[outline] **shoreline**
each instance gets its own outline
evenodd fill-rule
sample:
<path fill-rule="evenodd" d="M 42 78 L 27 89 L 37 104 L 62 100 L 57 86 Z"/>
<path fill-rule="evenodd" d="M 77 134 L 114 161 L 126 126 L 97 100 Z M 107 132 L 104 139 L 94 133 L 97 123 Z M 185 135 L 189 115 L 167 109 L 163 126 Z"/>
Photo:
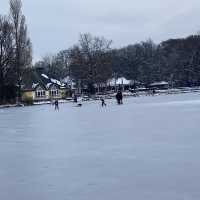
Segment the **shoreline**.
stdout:
<path fill-rule="evenodd" d="M 124 98 L 129 98 L 133 97 L 135 98 L 140 97 L 153 96 L 168 95 L 175 95 L 189 93 L 200 93 L 200 90 L 193 90 L 191 87 L 190 90 L 180 91 L 180 90 L 175 92 L 165 91 L 159 91 L 154 95 L 150 95 L 146 93 L 138 93 L 138 95 L 130 94 L 128 96 L 126 92 L 124 92 Z M 22 103 L 20 104 L 10 104 L 0 105 L 0 109 L 13 108 L 21 107 L 36 106 L 52 104 L 52 102 L 48 101 L 43 101 L 41 102 L 36 102 L 31 105 L 27 105 Z M 64 103 L 73 103 L 73 100 L 65 100 L 61 99 L 60 101 L 59 99 L 59 103 L 63 104 Z M 92 98 L 86 101 L 98 101 L 100 98 L 99 99 L 97 95 L 97 98 L 95 99 Z M 110 95 L 109 98 L 104 97 L 106 98 L 104 99 L 112 99 L 116 98 L 114 96 L 116 95 Z M 83 102 L 85 101 L 83 100 L 82 100 Z"/>
<path fill-rule="evenodd" d="M 18 105 L 19 104 L 6 104 L 4 105 L 0 105 L 0 109 L 9 108 L 19 107 L 23 107 L 22 104 Z"/>

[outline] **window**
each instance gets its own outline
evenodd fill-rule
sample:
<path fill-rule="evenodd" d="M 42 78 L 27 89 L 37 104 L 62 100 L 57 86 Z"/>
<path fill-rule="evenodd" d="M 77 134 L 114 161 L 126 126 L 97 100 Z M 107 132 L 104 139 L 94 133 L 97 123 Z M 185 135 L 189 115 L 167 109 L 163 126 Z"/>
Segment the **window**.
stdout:
<path fill-rule="evenodd" d="M 51 86 L 53 87 L 51 87 L 49 92 L 51 97 L 58 97 L 59 95 L 59 90 L 57 86 L 53 85 Z"/>
<path fill-rule="evenodd" d="M 46 96 L 46 92 L 43 90 L 37 90 L 36 92 L 36 96 L 37 98 L 41 98 Z"/>
<path fill-rule="evenodd" d="M 54 97 L 59 95 L 59 93 L 58 89 L 51 89 L 50 91 L 50 95 Z"/>

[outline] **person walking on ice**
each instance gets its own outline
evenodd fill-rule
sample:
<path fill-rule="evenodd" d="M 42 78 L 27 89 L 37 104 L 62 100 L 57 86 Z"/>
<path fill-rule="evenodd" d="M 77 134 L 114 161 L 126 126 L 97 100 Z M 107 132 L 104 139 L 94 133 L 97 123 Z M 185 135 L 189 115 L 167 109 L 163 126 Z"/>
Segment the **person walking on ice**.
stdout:
<path fill-rule="evenodd" d="M 77 103 L 78 101 L 76 94 L 74 94 L 74 103 Z"/>
<path fill-rule="evenodd" d="M 59 110 L 59 104 L 58 100 L 55 100 L 55 104 L 54 102 L 55 106 L 55 110 Z"/>
<path fill-rule="evenodd" d="M 123 95 L 121 90 L 119 90 L 116 95 L 116 99 L 118 104 L 119 105 L 123 104 Z"/>
<path fill-rule="evenodd" d="M 105 101 L 103 97 L 101 97 L 101 103 L 102 107 L 106 106 L 106 105 Z"/>

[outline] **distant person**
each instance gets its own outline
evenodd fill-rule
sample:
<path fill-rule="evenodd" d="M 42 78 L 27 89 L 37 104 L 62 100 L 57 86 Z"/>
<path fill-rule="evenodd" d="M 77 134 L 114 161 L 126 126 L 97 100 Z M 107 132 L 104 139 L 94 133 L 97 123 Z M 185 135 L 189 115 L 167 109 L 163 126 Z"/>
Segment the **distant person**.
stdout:
<path fill-rule="evenodd" d="M 121 91 L 119 90 L 116 95 L 116 99 L 118 104 L 119 105 L 123 104 L 123 95 Z"/>
<path fill-rule="evenodd" d="M 123 104 L 123 96 L 122 91 L 119 91 L 120 104 Z"/>
<path fill-rule="evenodd" d="M 106 106 L 106 104 L 104 98 L 102 96 L 101 101 L 101 103 L 102 107 Z"/>
<path fill-rule="evenodd" d="M 155 89 L 152 90 L 152 95 L 154 96 L 156 93 Z"/>
<path fill-rule="evenodd" d="M 76 103 L 76 107 L 82 107 L 82 103 L 80 99 L 77 98 L 77 95 L 75 100 L 77 101 L 73 101 Z"/>
<path fill-rule="evenodd" d="M 55 104 L 54 102 L 55 106 L 55 110 L 59 110 L 59 104 L 58 100 L 55 100 Z"/>
<path fill-rule="evenodd" d="M 75 96 L 74 94 L 74 103 L 77 103 L 78 101 L 76 94 Z"/>
<path fill-rule="evenodd" d="M 117 104 L 119 105 L 120 103 L 119 90 L 116 95 Z"/>

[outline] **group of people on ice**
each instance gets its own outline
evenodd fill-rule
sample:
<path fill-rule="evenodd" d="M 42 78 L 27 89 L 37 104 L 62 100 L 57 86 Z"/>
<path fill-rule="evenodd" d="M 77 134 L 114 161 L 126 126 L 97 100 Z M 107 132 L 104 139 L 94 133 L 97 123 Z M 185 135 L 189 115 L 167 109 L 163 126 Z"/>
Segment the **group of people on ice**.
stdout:
<path fill-rule="evenodd" d="M 118 90 L 118 91 L 115 97 L 116 97 L 117 103 L 119 105 L 123 104 L 123 95 L 121 90 Z M 106 106 L 105 100 L 102 96 L 100 100 L 101 100 L 101 103 L 102 107 Z"/>
<path fill-rule="evenodd" d="M 118 91 L 115 97 L 116 97 L 117 103 L 119 105 L 123 104 L 123 95 L 121 90 L 118 90 Z M 79 103 L 78 100 L 77 96 L 75 94 L 73 100 L 77 105 L 77 107 L 81 107 L 82 105 L 82 103 Z M 53 104 L 55 106 L 55 110 L 59 110 L 59 104 L 58 100 L 55 100 Z M 107 106 L 107 105 L 104 98 L 102 97 L 100 99 L 101 101 L 101 105 L 102 107 Z"/>

